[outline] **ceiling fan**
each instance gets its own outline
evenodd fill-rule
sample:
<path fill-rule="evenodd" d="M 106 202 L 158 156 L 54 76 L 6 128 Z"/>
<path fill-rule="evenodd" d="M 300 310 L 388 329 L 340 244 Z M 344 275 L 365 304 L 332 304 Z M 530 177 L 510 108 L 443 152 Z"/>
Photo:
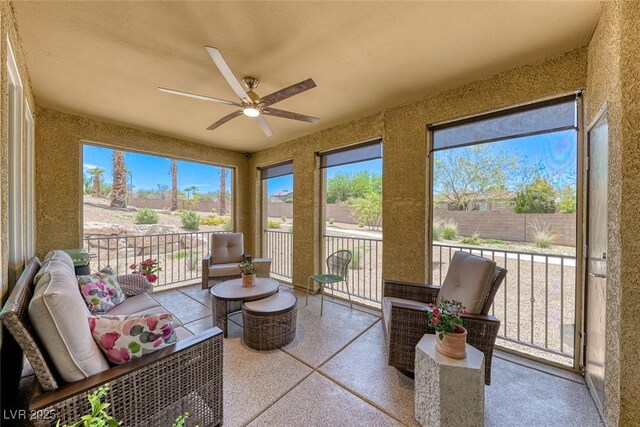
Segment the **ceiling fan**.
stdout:
<path fill-rule="evenodd" d="M 204 46 L 225 79 L 239 98 L 241 102 L 235 102 L 213 97 L 186 92 L 162 87 L 157 88 L 162 92 L 239 107 L 240 109 L 227 115 L 210 125 L 207 129 L 212 130 L 238 116 L 243 115 L 250 117 L 255 121 L 267 137 L 271 137 L 274 133 L 263 115 L 291 119 L 311 123 L 319 123 L 319 118 L 273 108 L 269 106 L 315 87 L 315 82 L 310 78 L 265 96 L 261 97 L 253 90 L 259 85 L 259 80 L 250 76 L 245 76 L 242 80 L 247 89 L 243 88 L 230 69 L 217 48 Z"/>

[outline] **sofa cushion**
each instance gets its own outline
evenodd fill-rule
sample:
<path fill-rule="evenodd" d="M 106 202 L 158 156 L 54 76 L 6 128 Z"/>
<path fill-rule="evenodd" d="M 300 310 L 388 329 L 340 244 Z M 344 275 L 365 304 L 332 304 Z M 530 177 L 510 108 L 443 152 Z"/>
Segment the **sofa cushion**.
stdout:
<path fill-rule="evenodd" d="M 215 277 L 236 276 L 240 276 L 241 272 L 238 267 L 238 263 L 224 263 L 220 264 L 214 264 L 209 267 L 209 277 Z"/>
<path fill-rule="evenodd" d="M 243 241 L 243 233 L 214 233 L 211 238 L 211 257 L 212 264 L 237 263 L 241 262 L 244 254 Z"/>
<path fill-rule="evenodd" d="M 143 294 L 127 298 L 124 302 L 113 308 L 106 313 L 110 315 L 132 315 L 148 309 L 157 308 L 161 308 L 161 305 L 152 297 L 148 294 Z"/>
<path fill-rule="evenodd" d="M 75 275 L 75 268 L 72 260 L 70 256 L 65 252 L 61 250 L 53 250 L 48 252 L 43 261 L 40 270 L 36 274 L 33 282 L 37 284 L 42 277 L 46 272 L 50 265 L 55 265 L 61 268 L 66 268 L 70 271 Z"/>
<path fill-rule="evenodd" d="M 122 364 L 174 344 L 177 340 L 177 335 L 172 322 L 172 315 L 167 313 L 153 314 L 122 316 L 113 316 L 107 315 L 89 316 L 88 323 L 94 339 L 110 361 L 115 364 Z"/>
<path fill-rule="evenodd" d="M 448 271 L 438 296 L 438 302 L 445 300 L 456 300 L 461 302 L 466 308 L 468 312 L 477 314 L 481 313 L 486 296 L 489 291 L 495 273 L 496 265 L 492 260 L 459 251 L 454 254 L 450 263 Z"/>
<path fill-rule="evenodd" d="M 75 274 L 69 265 L 64 262 L 50 262 L 44 274 L 37 283 L 28 310 L 30 320 L 42 344 L 61 378 L 67 382 L 77 381 L 108 369 L 109 365 L 93 339 L 87 321 L 87 317 L 90 313 L 79 291 Z"/>
<path fill-rule="evenodd" d="M 81 293 L 89 309 L 92 314 L 103 314 L 124 301 L 126 297 L 115 275 L 103 271 L 92 274 L 77 276 L 78 285 Z"/>

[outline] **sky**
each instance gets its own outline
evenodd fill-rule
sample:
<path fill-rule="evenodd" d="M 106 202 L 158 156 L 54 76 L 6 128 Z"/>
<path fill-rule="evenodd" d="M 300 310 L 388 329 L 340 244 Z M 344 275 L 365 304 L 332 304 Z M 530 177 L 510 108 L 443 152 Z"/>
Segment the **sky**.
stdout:
<path fill-rule="evenodd" d="M 157 184 L 171 186 L 171 177 L 170 170 L 171 160 L 163 157 L 129 152 L 125 152 L 125 165 L 131 172 L 131 178 L 135 190 L 157 189 Z M 178 186 L 179 190 L 192 186 L 197 186 L 200 193 L 217 192 L 220 187 L 220 167 L 207 164 L 178 160 Z M 85 144 L 83 150 L 83 170 L 88 177 L 87 169 L 96 166 L 104 169 L 103 182 L 112 183 L 112 149 L 94 146 Z M 226 190 L 231 192 L 232 174 L 228 173 L 226 179 Z"/>
<path fill-rule="evenodd" d="M 515 155 L 521 159 L 520 166 L 524 169 L 535 168 L 539 174 L 545 177 L 557 188 L 561 188 L 567 185 L 575 185 L 577 167 L 576 163 L 577 155 L 577 136 L 575 131 L 569 130 L 549 134 L 539 135 L 491 143 L 486 146 L 493 150 L 502 150 L 508 155 Z M 327 169 L 327 178 L 330 179 L 338 173 L 344 172 L 353 174 L 362 171 L 382 174 L 382 159 L 335 167 Z M 268 196 L 281 191 L 293 189 L 293 174 L 281 177 L 268 179 Z M 470 148 L 458 148 L 452 150 L 467 150 Z"/>

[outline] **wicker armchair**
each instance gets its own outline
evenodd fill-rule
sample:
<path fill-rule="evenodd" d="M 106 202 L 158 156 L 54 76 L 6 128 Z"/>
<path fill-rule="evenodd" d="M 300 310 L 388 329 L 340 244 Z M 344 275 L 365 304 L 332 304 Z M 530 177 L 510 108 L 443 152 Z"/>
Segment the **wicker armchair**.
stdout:
<path fill-rule="evenodd" d="M 413 371 L 415 364 L 415 347 L 425 333 L 434 333 L 434 330 L 428 327 L 428 315 L 426 309 L 429 304 L 436 304 L 441 287 L 436 286 L 385 280 L 383 287 L 383 317 L 387 350 L 388 364 L 403 370 Z M 481 314 L 467 314 L 462 316 L 464 325 L 468 332 L 467 342 L 485 354 L 485 382 L 488 386 L 491 381 L 491 369 L 493 350 L 500 323 L 498 319 L 488 314 L 496 293 L 507 272 L 504 268 L 496 267 L 491 284 L 483 302 Z"/>
<path fill-rule="evenodd" d="M 211 235 L 210 253 L 204 256 L 202 260 L 202 289 L 208 289 L 210 280 L 219 281 L 242 277 L 237 265 L 246 260 L 252 260 L 251 256 L 243 251 L 243 233 L 215 233 Z M 257 258 L 253 260 L 259 266 L 257 276 L 266 278 L 270 277 L 271 258 Z"/>
<path fill-rule="evenodd" d="M 64 384 L 49 359 L 30 322 L 27 309 L 33 294 L 35 276 L 40 266 L 39 258 L 33 258 L 28 264 L 15 286 L 0 314 L 1 319 L 11 334 L 5 340 L 16 340 L 34 369 L 38 383 L 28 408 L 35 417 L 31 420 L 35 426 L 53 426 L 58 420 L 65 425 L 76 421 L 82 416 L 90 412 L 90 405 L 86 396 L 107 383 L 111 386 L 105 399 L 110 403 L 109 414 L 126 426 L 149 426 L 171 425 L 177 416 L 189 411 L 189 425 L 214 426 L 222 424 L 222 348 L 223 344 L 221 329 L 213 328 L 199 334 L 181 340 L 172 346 L 88 377 L 83 380 Z"/>

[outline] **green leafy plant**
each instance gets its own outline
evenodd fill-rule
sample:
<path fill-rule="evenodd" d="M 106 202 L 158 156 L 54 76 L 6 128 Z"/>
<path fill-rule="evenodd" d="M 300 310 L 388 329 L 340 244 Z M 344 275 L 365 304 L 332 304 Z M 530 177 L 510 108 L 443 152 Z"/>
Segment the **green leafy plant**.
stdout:
<path fill-rule="evenodd" d="M 552 185 L 544 178 L 539 177 L 517 194 L 515 200 L 516 204 L 515 209 L 515 213 L 552 213 L 556 212 L 556 192 Z"/>
<path fill-rule="evenodd" d="M 482 243 L 490 245 L 503 245 L 506 243 L 502 240 L 496 239 L 483 239 Z"/>
<path fill-rule="evenodd" d="M 447 221 L 443 223 L 442 230 L 442 238 L 448 240 L 454 240 L 456 239 L 458 235 L 458 231 L 457 224 L 452 220 L 447 220 Z"/>
<path fill-rule="evenodd" d="M 369 230 L 379 230 L 382 224 L 382 200 L 381 193 L 369 192 L 363 196 L 352 200 L 349 203 L 358 222 L 366 225 Z"/>
<path fill-rule="evenodd" d="M 184 228 L 188 230 L 198 230 L 200 223 L 200 216 L 193 211 L 189 210 L 182 213 L 181 216 L 181 220 Z"/>
<path fill-rule="evenodd" d="M 472 236 L 465 238 L 461 241 L 461 243 L 471 245 L 480 245 L 479 237 L 478 233 L 474 233 Z"/>
<path fill-rule="evenodd" d="M 534 245 L 539 248 L 546 249 L 551 248 L 553 239 L 555 238 L 550 225 L 544 222 L 536 220 L 532 222 L 531 227 L 533 234 L 533 239 Z"/>
<path fill-rule="evenodd" d="M 87 396 L 91 406 L 91 412 L 88 414 L 83 416 L 77 421 L 70 425 L 61 425 L 60 421 L 58 420 L 55 427 L 113 427 L 120 426 L 122 423 L 111 417 L 106 411 L 111 405 L 107 402 L 102 402 L 109 389 L 109 385 L 106 384 Z"/>
<path fill-rule="evenodd" d="M 253 275 L 257 272 L 259 267 L 258 266 L 255 262 L 247 260 L 245 260 L 239 264 L 238 263 L 238 267 L 242 273 L 242 274 L 247 275 Z"/>
<path fill-rule="evenodd" d="M 447 333 L 456 333 L 463 324 L 461 314 L 467 314 L 466 309 L 461 302 L 454 300 L 443 300 L 436 305 L 430 304 L 428 309 L 427 309 L 429 321 L 428 326 L 433 329 L 434 329 L 440 340 L 444 339 L 444 335 Z"/>
<path fill-rule="evenodd" d="M 158 213 L 155 210 L 147 208 L 142 208 L 138 210 L 135 216 L 136 223 L 141 224 L 154 224 L 158 223 L 159 217 Z"/>
<path fill-rule="evenodd" d="M 360 228 L 364 228 L 365 226 L 365 225 L 364 221 L 359 221 L 358 226 Z"/>
<path fill-rule="evenodd" d="M 226 217 L 222 225 L 223 230 L 226 231 L 231 231 L 232 229 L 232 222 L 231 217 Z"/>
<path fill-rule="evenodd" d="M 280 229 L 281 223 L 280 221 L 274 220 L 268 220 L 267 227 L 269 229 Z"/>
<path fill-rule="evenodd" d="M 185 427 L 187 421 L 189 417 L 189 413 L 185 411 L 185 413 L 179 416 L 172 425 L 172 427 Z M 193 427 L 200 427 L 197 425 Z"/>
<path fill-rule="evenodd" d="M 559 191 L 559 199 L 557 202 L 557 207 L 559 212 L 564 213 L 576 213 L 576 191 L 575 186 L 568 185 Z"/>
<path fill-rule="evenodd" d="M 200 219 L 200 225 L 203 225 L 216 226 L 224 224 L 226 218 L 221 216 L 215 215 L 210 215 L 208 216 Z"/>

